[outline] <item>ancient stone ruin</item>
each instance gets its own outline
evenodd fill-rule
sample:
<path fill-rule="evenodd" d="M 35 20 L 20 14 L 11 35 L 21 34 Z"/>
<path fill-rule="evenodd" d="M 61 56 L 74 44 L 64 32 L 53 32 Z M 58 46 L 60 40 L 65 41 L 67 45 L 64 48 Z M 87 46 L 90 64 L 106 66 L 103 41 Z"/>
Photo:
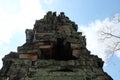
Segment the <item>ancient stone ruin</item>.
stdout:
<path fill-rule="evenodd" d="M 83 36 L 81 32 L 77 32 L 78 26 L 66 16 L 65 16 L 64 12 L 62 12 L 58 15 L 56 15 L 56 12 L 53 12 L 49 11 L 44 17 L 43 19 L 37 20 L 36 21 L 33 29 L 26 29 L 25 34 L 26 32 L 26 42 L 21 46 L 17 47 L 17 52 L 11 52 L 2 59 L 3 61 L 3 66 L 0 71 L 0 80 L 114 80 L 105 72 L 104 72 L 102 68 L 104 63 L 100 57 L 99 59 L 96 55 L 91 55 L 87 48 L 86 47 L 86 40 L 85 36 Z"/>

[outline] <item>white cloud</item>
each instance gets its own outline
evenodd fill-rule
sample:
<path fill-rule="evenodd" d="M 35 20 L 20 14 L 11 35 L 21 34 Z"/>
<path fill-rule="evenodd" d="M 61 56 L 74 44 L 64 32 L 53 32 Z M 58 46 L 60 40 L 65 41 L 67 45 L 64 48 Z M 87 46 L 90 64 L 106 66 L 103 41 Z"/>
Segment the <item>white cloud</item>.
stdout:
<path fill-rule="evenodd" d="M 53 0 L 44 0 L 44 2 L 48 5 L 52 4 L 53 2 Z"/>
<path fill-rule="evenodd" d="M 1 20 L 0 25 L 0 29 L 1 27 L 0 32 L 0 44 L 5 43 L 9 43 L 11 38 L 14 33 L 19 31 L 21 30 L 25 30 L 27 28 L 33 28 L 33 26 L 35 22 L 36 19 L 38 19 L 42 18 L 44 14 L 44 10 L 42 8 L 40 4 L 40 1 L 38 0 L 20 0 L 20 11 L 19 9 L 18 13 L 12 14 L 10 14 L 4 10 L 0 9 L 0 22 Z"/>
<path fill-rule="evenodd" d="M 99 35 L 99 31 L 103 29 L 105 30 L 106 26 L 107 27 L 111 28 L 110 27 L 114 30 L 114 33 L 118 34 L 116 33 L 120 32 L 120 30 L 118 26 L 120 26 L 120 24 L 117 24 L 113 22 L 114 21 L 109 19 L 109 18 L 104 19 L 106 20 L 100 21 L 102 20 L 97 20 L 94 22 L 93 22 L 86 26 L 83 25 L 79 26 L 79 31 L 84 32 L 82 33 L 86 36 L 87 40 L 87 47 L 91 52 L 91 54 L 93 54 L 97 55 L 103 59 L 104 61 L 108 60 L 111 56 L 111 54 L 112 56 L 111 51 L 108 47 L 108 45 L 112 45 L 112 41 L 110 40 L 103 41 L 99 39 L 102 37 Z M 115 53 L 119 58 L 120 56 L 120 52 L 115 52 Z"/>
<path fill-rule="evenodd" d="M 42 8 L 41 3 L 40 5 L 40 0 L 20 0 L 19 6 L 15 6 L 19 8 L 15 8 L 18 9 L 17 12 L 15 12 L 11 14 L 11 12 L 10 13 L 4 9 L 0 8 L 0 47 L 3 48 L 3 49 L 0 50 L 0 61 L 1 59 L 4 55 L 8 53 L 9 52 L 4 53 L 4 54 L 3 56 L 3 52 L 7 51 L 7 47 L 5 46 L 8 46 L 10 44 L 11 40 L 11 39 L 15 33 L 20 32 L 24 32 L 26 28 L 33 28 L 34 24 L 36 19 L 39 19 L 43 17 L 45 13 L 45 12 Z M 2 50 L 4 49 L 5 49 L 6 50 Z M 10 9 L 12 8 L 8 8 Z M 11 11 L 13 10 L 9 10 Z M 0 66 L 1 68 L 1 64 Z"/>
<path fill-rule="evenodd" d="M 19 24 L 23 24 L 22 25 L 18 27 L 23 28 L 25 29 L 26 28 L 33 28 L 33 26 L 35 22 L 36 19 L 38 19 L 42 18 L 45 12 L 44 11 L 42 8 L 41 4 L 40 6 L 40 1 L 38 0 L 21 0 L 20 5 L 21 10 L 19 14 L 15 15 L 17 16 L 17 21 Z"/>

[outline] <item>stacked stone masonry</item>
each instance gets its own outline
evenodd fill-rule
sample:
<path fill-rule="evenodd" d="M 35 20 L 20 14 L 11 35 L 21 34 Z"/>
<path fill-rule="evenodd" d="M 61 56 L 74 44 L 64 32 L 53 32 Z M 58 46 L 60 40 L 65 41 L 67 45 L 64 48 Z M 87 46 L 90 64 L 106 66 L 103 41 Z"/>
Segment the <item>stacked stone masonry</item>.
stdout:
<path fill-rule="evenodd" d="M 18 47 L 16 52 L 11 52 L 2 59 L 3 61 L 3 66 L 0 71 L 0 80 L 114 80 L 105 72 L 104 72 L 102 68 L 104 63 L 100 57 L 99 59 L 96 55 L 91 55 L 89 50 L 86 47 L 86 40 L 85 36 L 83 36 L 81 32 L 77 32 L 78 27 L 76 23 L 72 21 L 62 12 L 58 15 L 54 12 L 49 11 L 42 19 L 36 21 L 33 29 L 26 29 L 25 31 L 26 37 L 26 41 L 23 45 Z"/>

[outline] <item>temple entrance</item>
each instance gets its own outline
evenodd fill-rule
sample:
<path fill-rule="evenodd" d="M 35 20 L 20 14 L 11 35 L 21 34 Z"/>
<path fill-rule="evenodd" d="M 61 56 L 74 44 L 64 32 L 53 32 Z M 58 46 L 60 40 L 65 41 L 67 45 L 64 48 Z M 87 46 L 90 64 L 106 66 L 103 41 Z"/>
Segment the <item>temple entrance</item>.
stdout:
<path fill-rule="evenodd" d="M 55 49 L 54 59 L 59 60 L 68 60 L 73 59 L 72 54 L 72 49 L 69 42 L 64 42 L 66 41 L 62 38 L 58 38 L 57 41 Z"/>

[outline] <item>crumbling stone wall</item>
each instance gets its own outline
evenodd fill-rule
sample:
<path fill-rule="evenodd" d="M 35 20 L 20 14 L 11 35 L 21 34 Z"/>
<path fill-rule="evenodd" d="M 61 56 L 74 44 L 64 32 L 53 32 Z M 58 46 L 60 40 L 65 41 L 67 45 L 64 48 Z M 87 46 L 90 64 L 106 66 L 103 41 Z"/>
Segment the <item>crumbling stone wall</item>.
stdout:
<path fill-rule="evenodd" d="M 41 19 L 36 21 L 33 29 L 26 29 L 25 34 L 26 32 L 26 42 L 21 46 L 17 47 L 17 52 L 11 52 L 2 59 L 3 61 L 3 66 L 0 71 L 0 80 L 114 80 L 105 72 L 104 72 L 102 68 L 104 63 L 100 57 L 99 59 L 96 55 L 91 55 L 89 50 L 86 47 L 86 40 L 85 36 L 83 36 L 81 32 L 77 32 L 78 26 L 72 21 L 62 12 L 58 15 L 56 15 L 56 12 L 52 12 L 50 11 Z"/>

